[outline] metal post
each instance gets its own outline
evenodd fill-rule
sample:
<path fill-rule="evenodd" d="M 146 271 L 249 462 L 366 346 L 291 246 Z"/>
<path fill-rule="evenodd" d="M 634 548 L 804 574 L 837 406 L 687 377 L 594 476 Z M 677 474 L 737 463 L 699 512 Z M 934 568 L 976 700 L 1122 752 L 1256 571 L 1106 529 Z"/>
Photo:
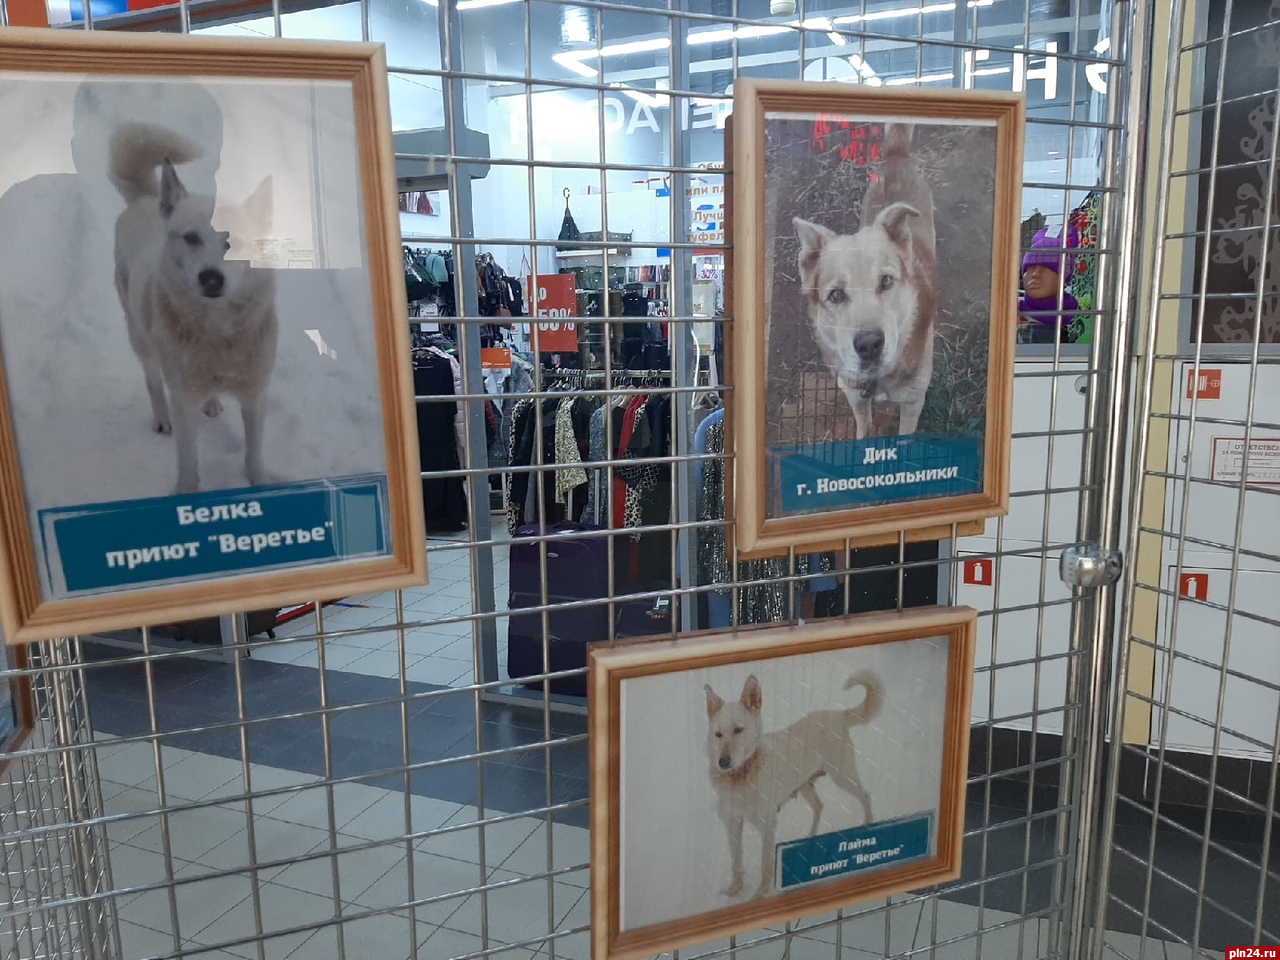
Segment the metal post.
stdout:
<path fill-rule="evenodd" d="M 91 799 L 97 789 L 97 782 L 90 783 L 86 777 L 84 756 L 91 748 L 91 738 L 82 739 L 85 717 L 77 690 L 82 681 L 77 673 L 72 673 L 73 661 L 68 655 L 68 639 L 49 641 L 43 645 L 45 666 L 52 669 L 45 680 L 53 708 L 52 715 L 55 744 L 61 748 L 80 748 L 60 750 L 57 755 L 59 771 L 65 792 L 65 812 L 68 819 L 69 847 L 74 868 L 73 881 L 77 898 L 70 908 L 76 915 L 80 947 L 95 960 L 108 960 L 103 948 L 113 943 L 113 938 L 99 927 L 98 904 L 88 899 L 103 888 L 99 859 L 96 853 L 100 846 L 93 834 L 96 828 L 83 823 L 95 817 L 95 807 Z"/>
<path fill-rule="evenodd" d="M 491 540 L 490 501 L 487 472 L 467 476 L 468 528 L 473 545 L 471 571 L 473 614 L 494 613 L 495 594 Z M 442 61 L 447 72 L 443 79 L 445 133 L 450 157 L 458 156 L 460 127 L 466 129 L 466 82 L 451 74 L 460 71 L 463 59 L 461 32 L 454 3 L 443 2 L 437 7 Z M 453 236 L 460 239 L 474 236 L 473 214 L 472 165 L 451 160 L 448 165 Z M 461 321 L 457 326 L 459 337 L 459 359 L 462 369 L 462 390 L 466 395 L 484 392 L 481 364 L 481 338 L 478 324 Z M 479 317 L 478 293 L 474 278 L 475 244 L 459 242 L 455 247 L 456 300 L 461 317 Z M 473 621 L 476 656 L 477 683 L 498 680 L 497 629 L 493 616 Z M 479 402 L 465 401 L 466 468 L 487 465 L 488 459 L 483 407 Z"/>
<path fill-rule="evenodd" d="M 1099 259 L 1098 290 L 1114 291 L 1113 329 L 1108 336 L 1095 337 L 1089 366 L 1098 371 L 1087 397 L 1087 422 L 1095 428 L 1085 439 L 1085 469 L 1098 478 L 1096 493 L 1086 487 L 1081 496 L 1081 538 L 1111 548 L 1120 547 L 1126 524 L 1124 486 L 1130 451 L 1128 432 L 1139 343 L 1142 234 L 1138 228 L 1143 212 L 1147 146 L 1146 108 L 1151 86 L 1149 57 L 1152 41 L 1151 5 L 1121 0 L 1113 10 L 1112 33 L 1115 58 L 1142 71 L 1136 76 L 1120 67 L 1111 71 L 1110 127 L 1121 132 L 1112 150 L 1108 182 L 1119 185 L 1119 197 L 1105 196 L 1102 222 L 1114 226 L 1115 280 L 1108 284 L 1109 265 L 1105 257 Z M 1074 850 L 1065 891 L 1069 901 L 1067 960 L 1081 960 L 1092 953 L 1085 946 L 1086 929 L 1093 924 L 1096 944 L 1105 926 L 1104 872 L 1107 864 L 1105 851 L 1094 866 L 1099 840 L 1099 789 L 1109 710 L 1108 693 L 1115 645 L 1117 584 L 1100 586 L 1077 610 L 1073 622 L 1073 647 L 1083 654 L 1071 661 L 1073 687 L 1080 705 L 1078 718 L 1067 717 L 1063 750 L 1079 758 L 1074 774 L 1066 783 L 1066 801 L 1076 806 L 1075 833 L 1069 848 Z M 1091 909 L 1088 884 L 1099 890 Z M 1114 765 L 1120 751 L 1113 749 L 1110 759 Z"/>
<path fill-rule="evenodd" d="M 673 317 L 692 317 L 692 249 L 672 245 L 668 313 Z M 696 382 L 699 360 L 689 324 L 672 322 L 669 326 L 673 387 L 693 386 Z M 687 38 L 689 22 L 685 16 L 671 17 L 670 80 L 673 89 L 690 90 Z M 690 391 L 672 396 L 672 453 L 682 456 L 693 452 L 692 402 L 695 395 Z M 690 205 L 684 194 L 689 174 L 672 174 L 670 182 L 670 241 L 674 244 L 684 243 L 690 234 Z M 681 460 L 674 464 L 674 486 L 671 519 L 672 523 L 682 523 L 693 518 L 694 491 L 689 461 Z M 692 166 L 691 138 L 682 127 L 686 100 L 673 98 L 670 105 L 671 161 L 673 166 L 687 168 Z M 687 588 L 695 583 L 696 535 L 686 532 L 672 535 L 673 544 L 683 537 L 683 549 L 678 550 L 679 584 Z M 696 630 L 697 601 L 680 604 L 680 630 Z M 683 14 L 688 11 L 689 0 L 673 0 L 673 9 Z"/>

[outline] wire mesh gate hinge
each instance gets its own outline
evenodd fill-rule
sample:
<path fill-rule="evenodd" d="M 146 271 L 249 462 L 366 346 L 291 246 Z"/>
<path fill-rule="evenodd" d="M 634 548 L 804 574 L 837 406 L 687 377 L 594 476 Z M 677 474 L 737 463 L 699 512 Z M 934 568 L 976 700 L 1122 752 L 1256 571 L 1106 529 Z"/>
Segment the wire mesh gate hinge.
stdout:
<path fill-rule="evenodd" d="M 1066 548 L 1060 556 L 1059 575 L 1063 583 L 1073 588 L 1096 588 L 1117 582 L 1123 569 L 1123 554 L 1118 550 L 1105 550 L 1096 544 Z"/>

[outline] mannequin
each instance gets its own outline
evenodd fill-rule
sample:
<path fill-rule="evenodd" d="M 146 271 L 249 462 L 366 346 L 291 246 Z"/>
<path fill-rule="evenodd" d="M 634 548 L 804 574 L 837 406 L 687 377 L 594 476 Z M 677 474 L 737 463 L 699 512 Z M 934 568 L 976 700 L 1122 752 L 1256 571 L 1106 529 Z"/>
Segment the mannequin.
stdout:
<path fill-rule="evenodd" d="M 1077 299 L 1064 289 L 1074 270 L 1074 256 L 1064 251 L 1077 245 L 1076 231 L 1069 226 L 1065 241 L 1059 236 L 1049 236 L 1047 227 L 1037 232 L 1022 262 L 1022 284 L 1024 292 L 1018 304 L 1020 330 L 1026 332 L 1025 340 L 1031 342 L 1066 340 L 1067 329 L 1079 308 Z"/>

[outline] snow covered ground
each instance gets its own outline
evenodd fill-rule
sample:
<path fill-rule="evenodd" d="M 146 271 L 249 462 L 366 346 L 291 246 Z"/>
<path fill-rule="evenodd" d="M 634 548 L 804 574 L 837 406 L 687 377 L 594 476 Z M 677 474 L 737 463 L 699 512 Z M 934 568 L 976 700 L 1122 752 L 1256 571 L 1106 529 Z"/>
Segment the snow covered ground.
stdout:
<path fill-rule="evenodd" d="M 91 345 L 68 345 L 66 325 L 50 318 L 25 317 L 11 327 L 8 315 L 0 321 L 28 503 L 31 510 L 96 502 L 172 495 L 176 474 L 174 438 L 153 432 L 151 410 L 140 365 L 130 348 L 119 304 L 107 299 L 100 314 L 101 326 Z M 271 481 L 281 482 L 386 472 L 381 412 L 366 274 L 362 271 L 282 271 L 278 272 L 277 306 L 281 328 L 277 361 L 269 388 L 264 450 Z M 201 489 L 210 490 L 246 487 L 242 422 L 234 400 L 224 400 L 224 413 L 200 424 Z"/>

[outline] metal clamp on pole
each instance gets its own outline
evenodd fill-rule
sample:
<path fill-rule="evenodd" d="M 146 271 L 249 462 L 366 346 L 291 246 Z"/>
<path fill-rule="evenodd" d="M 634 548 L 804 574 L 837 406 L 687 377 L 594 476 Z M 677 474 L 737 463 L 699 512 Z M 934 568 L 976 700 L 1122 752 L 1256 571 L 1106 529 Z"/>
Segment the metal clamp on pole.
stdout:
<path fill-rule="evenodd" d="M 1095 543 L 1081 547 L 1066 548 L 1060 556 L 1059 575 L 1062 582 L 1072 588 L 1094 589 L 1116 583 L 1120 578 L 1123 568 L 1123 556 L 1119 550 L 1105 550 Z"/>

